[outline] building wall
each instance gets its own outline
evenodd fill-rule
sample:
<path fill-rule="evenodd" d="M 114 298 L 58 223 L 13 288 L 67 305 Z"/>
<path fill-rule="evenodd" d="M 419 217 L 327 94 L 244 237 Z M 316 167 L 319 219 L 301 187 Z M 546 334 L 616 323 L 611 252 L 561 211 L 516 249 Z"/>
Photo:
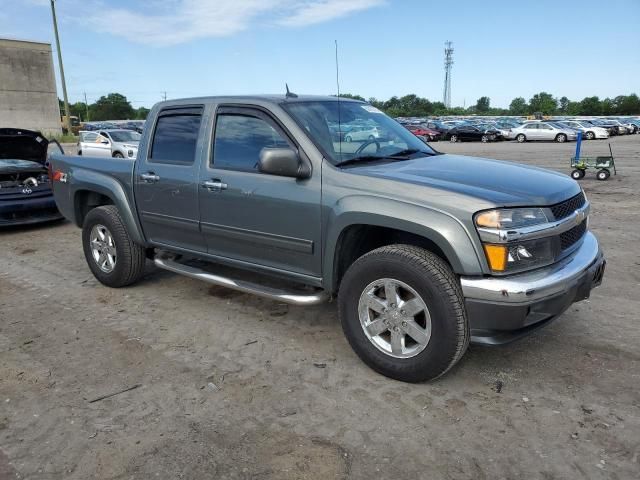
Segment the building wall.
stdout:
<path fill-rule="evenodd" d="M 48 135 L 61 134 L 60 111 L 58 101 L 54 71 L 51 44 L 45 43 L 13 40 L 0 38 L 0 127 L 9 127 L 36 130 Z"/>

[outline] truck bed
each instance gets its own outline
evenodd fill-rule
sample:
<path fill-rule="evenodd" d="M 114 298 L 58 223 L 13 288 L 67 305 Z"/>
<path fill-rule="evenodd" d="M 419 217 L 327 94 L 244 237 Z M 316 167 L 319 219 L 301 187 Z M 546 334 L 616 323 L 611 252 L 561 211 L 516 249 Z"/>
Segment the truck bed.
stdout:
<path fill-rule="evenodd" d="M 86 190 L 97 192 L 109 197 L 117 196 L 112 201 L 117 204 L 123 201 L 125 205 L 134 205 L 133 190 L 133 178 L 135 163 L 135 159 L 63 155 L 59 154 L 52 154 L 49 158 L 54 196 L 58 207 L 65 217 L 74 221 L 80 226 L 81 222 L 77 215 L 76 203 L 77 195 Z"/>

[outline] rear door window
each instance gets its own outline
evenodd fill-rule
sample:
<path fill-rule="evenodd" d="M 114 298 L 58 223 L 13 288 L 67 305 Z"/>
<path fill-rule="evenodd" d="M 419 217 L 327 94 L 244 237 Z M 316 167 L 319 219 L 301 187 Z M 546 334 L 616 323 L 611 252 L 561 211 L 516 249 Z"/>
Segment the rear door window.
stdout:
<path fill-rule="evenodd" d="M 194 163 L 197 143 L 202 117 L 202 108 L 161 112 L 156 124 L 149 162 L 156 163 L 190 165 Z"/>

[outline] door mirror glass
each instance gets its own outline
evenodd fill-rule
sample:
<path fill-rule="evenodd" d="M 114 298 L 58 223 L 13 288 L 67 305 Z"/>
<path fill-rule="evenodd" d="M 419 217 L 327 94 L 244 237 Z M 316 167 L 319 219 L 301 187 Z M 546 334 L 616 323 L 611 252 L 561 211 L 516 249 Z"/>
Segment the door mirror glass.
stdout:
<path fill-rule="evenodd" d="M 258 168 L 261 173 L 298 178 L 308 178 L 309 174 L 308 170 L 301 161 L 296 151 L 290 148 L 271 148 L 267 147 L 262 149 L 260 153 Z"/>

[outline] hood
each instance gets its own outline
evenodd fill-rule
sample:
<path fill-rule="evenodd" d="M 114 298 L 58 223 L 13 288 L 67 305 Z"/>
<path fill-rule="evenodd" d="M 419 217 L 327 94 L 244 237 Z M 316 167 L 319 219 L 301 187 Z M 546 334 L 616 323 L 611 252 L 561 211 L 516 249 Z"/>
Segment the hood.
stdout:
<path fill-rule="evenodd" d="M 503 161 L 456 155 L 442 154 L 436 156 L 405 161 L 358 166 L 348 169 L 351 173 L 405 182 L 462 194 L 481 199 L 499 206 L 546 206 L 558 203 L 578 194 L 581 190 L 578 184 L 568 176 L 548 170 Z"/>
<path fill-rule="evenodd" d="M 39 132 L 21 129 L 9 128 L 0 128 L 0 161 L 8 159 L 17 160 L 26 160 L 39 163 L 44 166 L 47 159 L 48 147 L 49 141 Z"/>

